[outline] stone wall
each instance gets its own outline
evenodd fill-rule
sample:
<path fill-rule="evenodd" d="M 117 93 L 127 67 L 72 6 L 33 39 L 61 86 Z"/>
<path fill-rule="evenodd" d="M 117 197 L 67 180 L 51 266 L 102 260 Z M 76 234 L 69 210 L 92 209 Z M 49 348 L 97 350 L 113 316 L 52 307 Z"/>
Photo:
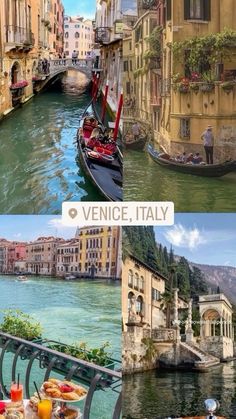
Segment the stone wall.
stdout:
<path fill-rule="evenodd" d="M 222 360 L 226 360 L 233 357 L 234 353 L 233 341 L 230 339 L 226 337 L 214 336 L 216 337 L 208 337 L 201 340 L 200 345 L 200 349 Z"/>

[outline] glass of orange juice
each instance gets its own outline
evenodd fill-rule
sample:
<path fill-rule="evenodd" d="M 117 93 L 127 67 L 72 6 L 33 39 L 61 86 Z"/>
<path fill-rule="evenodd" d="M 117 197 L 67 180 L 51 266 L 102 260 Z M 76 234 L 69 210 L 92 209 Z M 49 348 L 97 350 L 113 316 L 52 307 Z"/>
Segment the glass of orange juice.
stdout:
<path fill-rule="evenodd" d="M 23 385 L 18 383 L 12 383 L 10 391 L 11 397 L 11 401 L 14 402 L 22 402 L 23 400 Z"/>
<path fill-rule="evenodd" d="M 47 399 L 43 399 L 39 401 L 38 406 L 38 415 L 40 419 L 50 419 L 52 414 L 52 401 Z"/>

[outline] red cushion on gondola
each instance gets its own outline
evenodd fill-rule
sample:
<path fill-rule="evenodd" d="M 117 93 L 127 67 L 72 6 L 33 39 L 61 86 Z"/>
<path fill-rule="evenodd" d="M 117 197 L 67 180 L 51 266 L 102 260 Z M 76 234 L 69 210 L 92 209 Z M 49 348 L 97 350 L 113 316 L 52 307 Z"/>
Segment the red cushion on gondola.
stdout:
<path fill-rule="evenodd" d="M 111 151 L 106 149 L 107 148 L 97 146 L 96 148 L 96 152 L 97 151 L 100 153 L 108 155 L 112 155 L 112 152 Z"/>

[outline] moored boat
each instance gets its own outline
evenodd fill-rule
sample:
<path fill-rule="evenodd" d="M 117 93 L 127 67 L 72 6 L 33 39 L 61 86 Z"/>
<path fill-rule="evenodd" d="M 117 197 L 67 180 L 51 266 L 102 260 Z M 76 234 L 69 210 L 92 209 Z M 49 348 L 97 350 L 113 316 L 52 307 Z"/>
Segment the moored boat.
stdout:
<path fill-rule="evenodd" d="M 207 399 L 204 403 L 205 408 L 208 414 L 207 416 L 195 416 L 176 418 L 177 419 L 226 419 L 225 417 L 219 416 L 215 416 L 215 411 L 219 409 L 220 405 L 218 401 L 213 399 Z M 170 418 L 165 418 L 168 419 L 172 419 Z"/>
<path fill-rule="evenodd" d="M 105 128 L 102 124 L 92 104 L 91 103 L 87 109 L 86 109 L 77 134 L 77 140 L 79 152 L 79 157 L 82 165 L 86 173 L 91 180 L 103 196 L 110 201 L 122 201 L 123 192 L 122 187 L 123 183 L 122 162 L 120 152 L 115 142 L 108 138 L 105 139 Z M 96 137 L 92 137 L 95 131 Z"/>
<path fill-rule="evenodd" d="M 213 165 L 205 164 L 193 164 L 183 163 L 170 159 L 166 157 L 165 153 L 162 153 L 155 150 L 151 144 L 148 144 L 147 149 L 148 154 L 150 155 L 153 160 L 161 166 L 165 167 L 170 170 L 182 173 L 206 177 L 221 177 L 227 174 L 236 170 L 236 161 L 231 160 L 218 164 L 211 164 Z"/>

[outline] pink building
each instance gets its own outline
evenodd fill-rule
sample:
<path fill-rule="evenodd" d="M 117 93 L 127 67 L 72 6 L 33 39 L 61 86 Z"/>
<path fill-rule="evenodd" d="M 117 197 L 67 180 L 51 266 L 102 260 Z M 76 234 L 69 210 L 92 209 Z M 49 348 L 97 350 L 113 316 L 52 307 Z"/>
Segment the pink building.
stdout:
<path fill-rule="evenodd" d="M 9 272 L 13 272 L 16 270 L 15 267 L 16 262 L 23 261 L 25 260 L 26 256 L 26 243 L 20 242 L 13 242 L 8 246 L 7 253 L 7 271 Z"/>

